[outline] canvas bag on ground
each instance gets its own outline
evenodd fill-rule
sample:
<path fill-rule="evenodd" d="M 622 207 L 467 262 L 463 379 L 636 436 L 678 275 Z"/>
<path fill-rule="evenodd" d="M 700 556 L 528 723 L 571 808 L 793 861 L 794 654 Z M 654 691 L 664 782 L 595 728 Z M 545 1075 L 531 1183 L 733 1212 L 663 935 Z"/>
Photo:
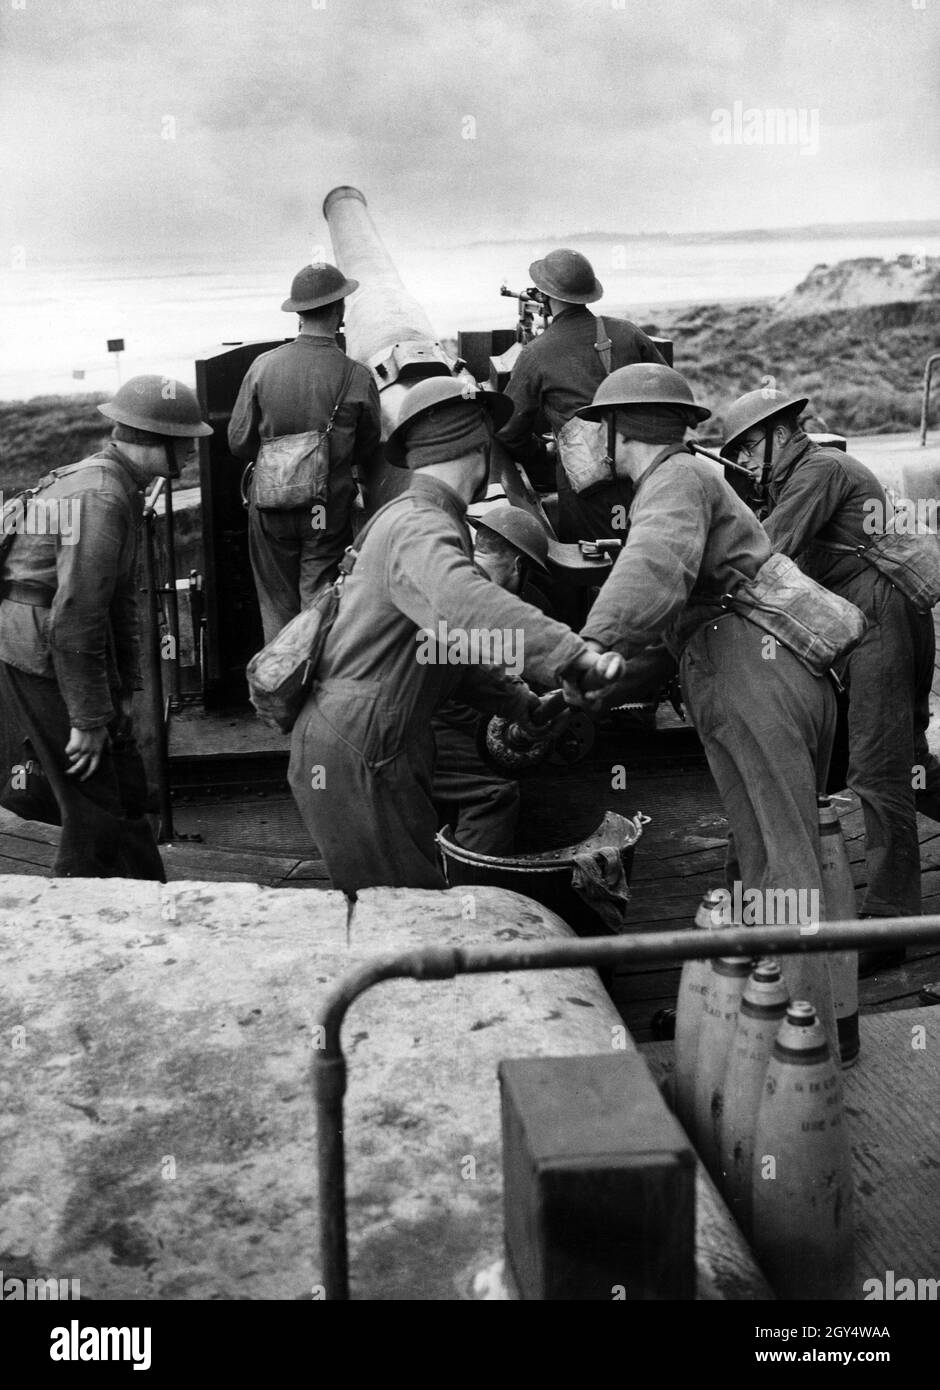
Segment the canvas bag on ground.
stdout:
<path fill-rule="evenodd" d="M 559 458 L 572 491 L 580 494 L 602 483 L 609 483 L 613 477 L 608 459 L 606 423 L 583 420 L 576 415 L 554 432 Z M 607 336 L 603 318 L 597 318 L 597 340 L 594 345 L 602 360 L 606 375 L 610 373 L 612 344 Z"/>
<path fill-rule="evenodd" d="M 764 562 L 754 579 L 742 581 L 723 601 L 723 606 L 743 616 L 772 635 L 796 655 L 817 675 L 824 675 L 856 646 L 866 631 L 867 623 L 863 613 L 852 603 L 820 585 L 803 573 L 792 560 L 775 552 Z"/>
<path fill-rule="evenodd" d="M 384 511 L 404 498 L 404 494 L 378 509 L 359 535 L 356 548 L 348 547 L 339 566 L 340 572 L 336 580 L 318 589 L 309 605 L 287 623 L 273 639 L 249 661 L 246 671 L 250 700 L 262 722 L 285 733 L 290 732 L 308 695 L 328 635 L 337 616 L 344 580 L 355 566 L 359 551 L 371 526 Z"/>
<path fill-rule="evenodd" d="M 890 531 L 866 545 L 852 546 L 834 543 L 822 544 L 818 547 L 829 552 L 851 553 L 879 571 L 902 593 L 908 598 L 919 612 L 928 613 L 940 600 L 940 540 L 934 535 L 902 535 Z"/>
<path fill-rule="evenodd" d="M 255 462 L 252 479 L 252 498 L 259 509 L 286 509 L 326 502 L 330 467 L 331 437 L 337 414 L 350 386 L 354 364 L 348 363 L 329 421 L 322 430 L 280 436 L 262 442 Z"/>

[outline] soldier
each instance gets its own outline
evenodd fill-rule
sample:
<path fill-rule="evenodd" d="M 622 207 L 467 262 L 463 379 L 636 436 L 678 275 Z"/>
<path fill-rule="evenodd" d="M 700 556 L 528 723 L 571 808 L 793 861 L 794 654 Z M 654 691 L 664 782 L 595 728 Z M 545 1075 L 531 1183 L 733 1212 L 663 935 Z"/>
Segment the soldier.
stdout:
<path fill-rule="evenodd" d="M 504 504 L 491 507 L 479 517 L 470 517 L 470 523 L 475 529 L 474 562 L 492 581 L 511 593 L 522 595 L 527 602 L 552 616 L 548 595 L 552 587 L 548 562 L 551 547 L 546 529 L 534 515 L 515 505 Z"/>
<path fill-rule="evenodd" d="M 600 299 L 604 291 L 589 261 L 577 251 L 558 248 L 530 265 L 528 274 L 549 305 L 552 320 L 547 330 L 522 349 L 513 368 L 507 390 L 515 408 L 513 417 L 498 439 L 524 465 L 531 465 L 536 451 L 533 430 L 541 413 L 555 434 L 558 452 L 556 475 L 559 498 L 559 538 L 564 542 L 612 535 L 612 507 L 629 506 L 630 490 L 627 481 L 612 476 L 605 461 L 606 440 L 575 417 L 580 408 L 589 404 L 599 384 L 612 369 L 639 362 L 663 363 L 663 358 L 650 338 L 631 322 L 608 317 L 599 320 L 586 306 Z M 576 461 L 587 449 L 594 471 L 594 481 L 574 491 L 569 475 L 575 476 L 575 466 L 564 467 L 569 453 Z M 574 478 L 578 487 L 584 475 Z"/>
<path fill-rule="evenodd" d="M 861 608 L 870 625 L 864 639 L 849 655 L 842 676 L 848 694 L 848 785 L 863 802 L 868 880 L 862 917 L 918 915 L 921 911 L 920 856 L 916 817 L 918 802 L 928 814 L 936 813 L 940 784 L 940 764 L 927 750 L 926 735 L 936 645 L 931 613 L 921 613 L 881 572 L 847 549 L 867 545 L 885 530 L 888 505 L 883 487 L 869 468 L 847 453 L 811 442 L 798 423 L 809 400 L 766 388 L 741 395 L 728 410 L 724 450 L 760 460 L 766 484 L 769 508 L 764 523 L 773 549 L 796 560 L 808 575 Z M 861 969 L 902 961 L 904 947 L 888 952 L 862 952 Z"/>
<path fill-rule="evenodd" d="M 503 857 L 513 852 L 520 802 L 519 784 L 486 762 L 478 749 L 483 716 L 473 707 L 452 699 L 441 706 L 432 719 L 436 748 L 433 787 L 434 798 L 452 828 L 455 842 L 470 851 Z M 506 592 L 524 596 L 526 601 L 545 611 L 546 598 L 529 583 L 530 570 L 548 579 L 548 538 L 544 528 L 532 515 L 515 506 L 503 505 L 489 509 L 481 518 L 472 520 L 476 530 L 473 557 L 477 567 Z"/>
<path fill-rule="evenodd" d="M 365 478 L 379 461 L 380 411 L 377 388 L 369 370 L 346 356 L 335 341 L 345 313 L 345 297 L 359 286 L 330 264 L 314 264 L 297 273 L 281 310 L 299 314 L 300 330 L 297 339 L 258 357 L 249 367 L 241 386 L 228 429 L 229 448 L 238 459 L 255 460 L 249 509 L 249 549 L 266 643 L 304 607 L 323 583 L 333 580 L 346 547 L 352 543 L 352 507 L 357 494 L 355 469 Z M 316 436 L 329 428 L 328 443 L 315 454 Z"/>
<path fill-rule="evenodd" d="M 830 685 L 748 619 L 722 606 L 722 599 L 742 577 L 753 579 L 772 552 L 767 536 L 745 504 L 728 488 L 715 464 L 691 454 L 684 445 L 685 429 L 708 417 L 682 376 L 666 366 L 641 364 L 615 371 L 600 387 L 591 406 L 582 412 L 588 419 L 614 421 L 614 465 L 635 486 L 627 540 L 581 634 L 596 650 L 617 649 L 627 660 L 626 690 L 647 687 L 658 641 L 678 659 L 684 699 L 703 744 L 733 835 L 728 878 L 739 874 L 744 889 L 806 891 L 806 903 L 822 903 L 816 795 L 824 789 L 835 723 L 835 696 Z M 829 1011 L 830 1031 L 833 1027 L 826 969 L 805 997 Z"/>
<path fill-rule="evenodd" d="M 32 504 L 60 524 L 24 529 L 13 542 L 3 567 L 0 612 L 0 687 L 2 767 L 11 769 L 2 799 L 10 810 L 63 825 L 53 871 L 61 876 L 165 878 L 162 863 L 146 813 L 149 803 L 143 765 L 132 731 L 132 699 L 138 671 L 139 635 L 136 596 L 136 541 L 142 510 L 141 492 L 157 477 L 177 477 L 196 437 L 211 435 L 192 391 L 181 383 L 157 375 L 131 378 L 100 411 L 115 423 L 110 442 L 101 452 L 43 478 Z"/>
<path fill-rule="evenodd" d="M 326 640 L 313 690 L 293 729 L 289 779 L 303 819 L 323 857 L 335 887 L 349 894 L 370 885 L 445 888 L 434 841 L 437 826 L 432 787 L 434 744 L 430 718 L 441 702 L 458 693 L 479 708 L 525 722 L 538 700 L 523 682 L 507 683 L 501 668 L 519 669 L 551 688 L 563 669 L 574 684 L 604 683 L 615 661 L 589 653 L 581 638 L 483 577 L 473 566 L 465 508 L 486 494 L 493 425 L 504 423 L 511 409 L 506 397 L 493 393 L 471 393 L 452 377 L 419 381 L 404 398 L 397 427 L 386 444 L 388 461 L 413 471 L 410 488 L 377 512 L 363 537 L 357 563 L 344 584 L 338 616 Z"/>

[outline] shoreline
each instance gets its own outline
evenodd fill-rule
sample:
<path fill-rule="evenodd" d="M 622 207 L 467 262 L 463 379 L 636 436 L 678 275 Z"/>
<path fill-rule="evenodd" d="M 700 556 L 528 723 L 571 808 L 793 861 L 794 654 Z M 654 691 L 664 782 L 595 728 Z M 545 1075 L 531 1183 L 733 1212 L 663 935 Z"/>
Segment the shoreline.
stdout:
<path fill-rule="evenodd" d="M 685 298 L 673 300 L 656 300 L 631 302 L 625 305 L 619 303 L 604 308 L 603 301 L 594 308 L 615 318 L 625 318 L 635 323 L 660 319 L 666 324 L 680 320 L 695 311 L 719 309 L 733 312 L 747 307 L 759 308 L 772 304 L 776 296 L 771 295 L 760 297 L 747 296 L 726 298 Z M 34 406 L 38 401 L 47 400 L 51 403 L 63 400 L 77 400 L 84 397 L 105 401 L 113 391 L 90 388 L 87 382 L 76 381 L 76 390 L 53 389 L 37 391 L 31 395 L 7 394 L 0 384 L 0 406 L 21 405 Z M 456 335 L 443 334 L 441 339 L 456 342 Z M 505 327 L 511 327 L 511 321 L 507 319 Z"/>

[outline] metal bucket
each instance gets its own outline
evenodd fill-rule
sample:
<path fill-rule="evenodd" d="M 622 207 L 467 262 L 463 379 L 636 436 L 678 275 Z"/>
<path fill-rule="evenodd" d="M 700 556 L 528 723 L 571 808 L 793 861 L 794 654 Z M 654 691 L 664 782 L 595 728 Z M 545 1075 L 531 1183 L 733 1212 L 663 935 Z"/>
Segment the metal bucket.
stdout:
<path fill-rule="evenodd" d="M 572 886 L 575 856 L 603 848 L 617 847 L 628 885 L 631 877 L 635 847 L 649 818 L 639 813 L 630 819 L 608 811 L 595 830 L 578 843 L 532 854 L 502 857 L 491 856 L 464 849 L 453 841 L 451 826 L 444 827 L 436 837 L 443 858 L 444 872 L 449 886 L 476 885 L 505 888 L 532 898 L 556 913 L 580 935 L 611 934 L 610 929 Z"/>

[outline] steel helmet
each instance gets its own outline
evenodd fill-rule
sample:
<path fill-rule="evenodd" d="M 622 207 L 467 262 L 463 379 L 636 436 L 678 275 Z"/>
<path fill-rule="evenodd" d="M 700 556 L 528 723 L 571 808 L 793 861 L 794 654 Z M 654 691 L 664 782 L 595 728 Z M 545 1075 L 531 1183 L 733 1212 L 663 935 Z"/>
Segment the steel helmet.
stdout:
<path fill-rule="evenodd" d="M 809 403 L 809 398 L 789 396 L 784 392 L 768 388 L 761 388 L 742 395 L 732 403 L 725 419 L 725 441 L 721 449 L 722 455 L 729 454 L 748 430 L 782 412 L 792 410 L 802 412 Z"/>
<path fill-rule="evenodd" d="M 547 533 L 537 518 L 519 507 L 511 505 L 500 505 L 490 509 L 478 518 L 470 518 L 473 525 L 480 529 L 489 530 L 502 538 L 528 558 L 545 573 L 549 574 L 547 563 L 549 548 Z"/>
<path fill-rule="evenodd" d="M 299 312 L 313 310 L 341 300 L 358 288 L 359 282 L 345 277 L 335 266 L 327 263 L 315 263 L 304 267 L 294 276 L 289 297 L 282 304 L 281 309 L 286 312 Z"/>
<path fill-rule="evenodd" d="M 408 391 L 401 404 L 395 428 L 385 443 L 386 460 L 393 465 L 407 467 L 406 456 L 407 450 L 406 437 L 409 425 L 419 416 L 438 410 L 444 413 L 454 403 L 475 403 L 489 414 L 494 432 L 507 423 L 513 412 L 513 402 L 503 393 L 482 390 L 473 383 L 449 377 L 436 376 L 421 379 Z"/>
<path fill-rule="evenodd" d="M 586 304 L 600 299 L 603 293 L 603 287 L 596 277 L 592 266 L 585 256 L 574 250 L 562 248 L 551 251 L 542 259 L 534 261 L 528 269 L 535 287 L 552 297 L 569 303 Z"/>
<path fill-rule="evenodd" d="M 174 379 L 157 375 L 142 375 L 130 379 L 119 388 L 112 400 L 98 406 L 100 412 L 113 421 L 155 434 L 170 437 L 205 437 L 213 434 L 213 429 L 202 420 L 199 404 L 195 394 L 188 386 Z"/>
<path fill-rule="evenodd" d="M 656 363 L 634 363 L 616 370 L 608 375 L 598 388 L 591 404 L 578 411 L 577 416 L 590 420 L 603 420 L 611 411 L 630 407 L 665 406 L 683 410 L 693 416 L 697 424 L 710 417 L 711 411 L 695 403 L 691 388 L 683 376 L 671 367 Z"/>

